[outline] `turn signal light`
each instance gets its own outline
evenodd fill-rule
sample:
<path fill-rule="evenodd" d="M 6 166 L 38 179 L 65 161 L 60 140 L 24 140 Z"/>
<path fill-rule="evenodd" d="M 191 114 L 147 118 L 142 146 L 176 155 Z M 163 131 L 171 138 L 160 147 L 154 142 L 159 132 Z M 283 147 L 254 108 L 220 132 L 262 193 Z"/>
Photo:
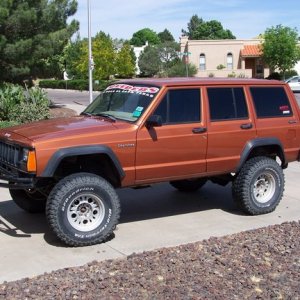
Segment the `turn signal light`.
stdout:
<path fill-rule="evenodd" d="M 27 171 L 30 172 L 36 172 L 37 167 L 36 164 L 36 158 L 35 151 L 30 151 L 28 152 L 27 167 Z"/>

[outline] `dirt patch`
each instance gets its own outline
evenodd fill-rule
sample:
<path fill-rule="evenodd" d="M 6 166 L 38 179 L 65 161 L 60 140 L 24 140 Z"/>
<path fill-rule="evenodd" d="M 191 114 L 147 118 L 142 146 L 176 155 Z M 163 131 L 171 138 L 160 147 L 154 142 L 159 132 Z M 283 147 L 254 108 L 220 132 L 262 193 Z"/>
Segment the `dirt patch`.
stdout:
<path fill-rule="evenodd" d="M 50 118 L 54 118 L 67 117 L 76 116 L 77 114 L 77 112 L 71 109 L 63 107 L 54 107 L 50 108 Z"/>

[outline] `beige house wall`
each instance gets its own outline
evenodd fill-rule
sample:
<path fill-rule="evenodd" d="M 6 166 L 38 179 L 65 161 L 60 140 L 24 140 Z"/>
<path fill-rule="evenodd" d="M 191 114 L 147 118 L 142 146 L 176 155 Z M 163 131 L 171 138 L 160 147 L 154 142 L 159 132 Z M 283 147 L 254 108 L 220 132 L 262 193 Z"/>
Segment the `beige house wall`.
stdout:
<path fill-rule="evenodd" d="M 246 77 L 251 78 L 253 74 L 253 69 L 246 69 L 245 59 L 241 55 L 241 51 L 245 45 L 253 45 L 260 44 L 261 40 L 257 39 L 245 40 L 188 40 L 188 38 L 183 36 L 180 41 L 181 47 L 181 52 L 189 53 L 189 62 L 197 66 L 198 72 L 195 76 L 202 77 L 214 76 L 217 77 L 227 77 L 230 75 L 235 74 L 235 76 Z M 200 70 L 200 54 L 205 54 L 206 66 L 205 70 Z M 227 56 L 230 52 L 233 57 L 233 68 L 228 70 L 227 63 Z M 261 76 L 265 77 L 269 75 L 269 69 L 264 66 L 263 75 Z M 254 65 L 261 62 L 256 61 L 257 58 L 245 58 L 247 59 L 252 59 Z M 217 67 L 222 64 L 226 67 L 222 70 L 218 70 Z"/>

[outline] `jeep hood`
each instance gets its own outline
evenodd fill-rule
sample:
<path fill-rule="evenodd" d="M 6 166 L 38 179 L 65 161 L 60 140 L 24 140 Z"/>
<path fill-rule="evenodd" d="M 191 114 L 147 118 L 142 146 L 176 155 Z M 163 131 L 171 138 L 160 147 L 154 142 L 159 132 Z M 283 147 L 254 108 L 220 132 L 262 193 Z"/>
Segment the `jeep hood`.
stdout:
<path fill-rule="evenodd" d="M 109 131 L 113 131 L 118 128 L 117 124 L 110 121 L 103 118 L 94 117 L 76 116 L 78 117 L 60 118 L 40 121 L 21 125 L 9 128 L 4 131 L 10 133 L 13 135 L 18 135 L 30 140 L 34 142 L 37 141 L 56 139 L 70 138 L 72 136 L 89 134 L 99 132 L 103 133 Z"/>

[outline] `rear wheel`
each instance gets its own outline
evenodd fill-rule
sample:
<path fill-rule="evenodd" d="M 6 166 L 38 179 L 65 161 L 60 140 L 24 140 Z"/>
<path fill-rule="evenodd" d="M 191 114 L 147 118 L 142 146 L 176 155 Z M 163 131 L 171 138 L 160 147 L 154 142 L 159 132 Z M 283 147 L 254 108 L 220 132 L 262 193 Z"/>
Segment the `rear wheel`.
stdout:
<path fill-rule="evenodd" d="M 21 208 L 26 211 L 30 213 L 40 213 L 45 211 L 47 197 L 48 196 L 41 191 L 43 190 L 29 189 L 10 189 L 10 194 L 14 202 Z"/>
<path fill-rule="evenodd" d="M 69 176 L 63 179 L 55 186 L 50 194 L 47 202 L 46 213 L 47 219 L 51 229 L 61 241 L 71 246 L 84 246 L 99 243 L 107 239 L 113 232 L 120 218 L 120 205 L 118 196 L 113 187 L 104 179 L 95 175 L 87 173 L 77 173 Z"/>
<path fill-rule="evenodd" d="M 274 211 L 282 198 L 285 184 L 283 171 L 276 161 L 267 157 L 254 157 L 245 163 L 240 172 L 237 176 L 233 183 L 233 196 L 238 205 L 248 214 L 255 215 L 268 213 Z"/>
<path fill-rule="evenodd" d="M 175 181 L 171 181 L 170 183 L 173 187 L 182 192 L 194 192 L 201 188 L 206 182 L 208 180 L 204 178 L 199 178 L 197 179 L 181 180 Z"/>

